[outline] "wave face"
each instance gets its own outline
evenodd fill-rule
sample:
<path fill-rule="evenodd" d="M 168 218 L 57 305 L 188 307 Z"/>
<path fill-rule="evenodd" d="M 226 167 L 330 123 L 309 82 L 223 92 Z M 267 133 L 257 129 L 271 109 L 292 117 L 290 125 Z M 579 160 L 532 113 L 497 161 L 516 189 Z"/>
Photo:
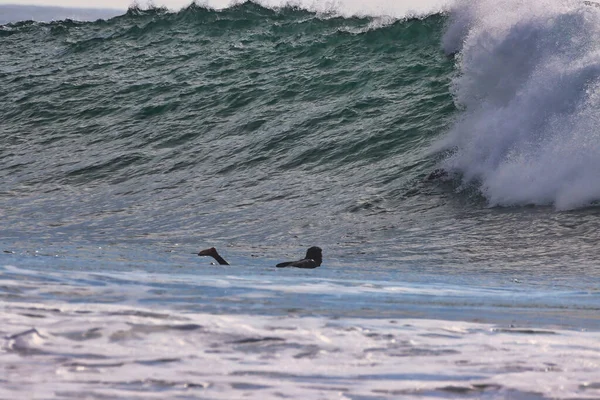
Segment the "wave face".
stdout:
<path fill-rule="evenodd" d="M 599 125 L 600 105 L 600 41 L 600 15 L 598 7 L 588 2 L 562 2 L 550 1 L 532 2 L 505 0 L 458 3 L 453 13 L 452 21 L 443 39 L 446 52 L 460 52 L 459 73 L 453 82 L 454 95 L 458 104 L 464 111 L 450 132 L 438 145 L 437 149 L 451 149 L 453 154 L 444 161 L 444 167 L 461 174 L 464 185 L 476 184 L 491 205 L 553 205 L 559 209 L 571 209 L 590 205 L 600 199 L 600 157 Z"/>
<path fill-rule="evenodd" d="M 11 145 L 0 150 L 8 166 L 1 171 L 4 200 L 17 197 L 52 208 L 52 215 L 36 212 L 30 222 L 76 227 L 92 218 L 104 233 L 125 227 L 133 234 L 160 231 L 192 234 L 211 226 L 230 238 L 244 232 L 262 236 L 287 231 L 301 221 L 327 220 L 331 214 L 346 214 L 376 208 L 382 197 L 399 200 L 436 162 L 426 156 L 428 143 L 447 127 L 455 108 L 448 88 L 455 65 L 439 48 L 445 17 L 437 14 L 423 19 L 351 18 L 316 13 L 293 7 L 270 9 L 250 2 L 219 10 L 193 5 L 179 11 L 133 8 L 120 17 L 93 22 L 61 21 L 49 23 L 23 22 L 2 26 L 2 86 L 4 134 Z M 14 213 L 15 226 L 24 225 L 23 207 Z M 268 227 L 257 222 L 267 214 L 273 219 Z M 71 216 L 74 204 L 81 213 Z"/>

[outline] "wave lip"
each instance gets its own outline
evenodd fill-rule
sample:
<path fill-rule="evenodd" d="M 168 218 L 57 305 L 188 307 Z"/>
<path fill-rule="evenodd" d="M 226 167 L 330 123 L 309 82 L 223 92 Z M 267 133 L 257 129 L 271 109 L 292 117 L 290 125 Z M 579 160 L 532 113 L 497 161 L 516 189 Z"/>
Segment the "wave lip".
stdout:
<path fill-rule="evenodd" d="M 460 73 L 453 81 L 454 100 L 464 111 L 447 135 L 435 145 L 435 150 L 450 150 L 451 154 L 442 163 L 444 168 L 461 175 L 464 187 L 476 185 L 491 206 L 536 205 L 551 205 L 562 210 L 588 206 L 600 200 L 600 182 L 595 178 L 600 171 L 598 131 L 600 84 L 600 44 L 592 39 L 600 34 L 600 9 L 578 2 L 559 4 L 555 2 L 527 3 L 516 0 L 506 0 L 501 2 L 484 1 L 476 4 L 460 3 L 455 7 L 444 41 L 446 51 L 459 51 L 458 64 Z"/>
<path fill-rule="evenodd" d="M 428 0 L 414 1 L 410 0 L 395 2 L 384 0 L 376 0 L 367 3 L 355 0 L 344 0 L 333 2 L 317 2 L 306 0 L 249 0 L 245 1 L 209 0 L 200 2 L 172 0 L 168 1 L 148 2 L 146 6 L 141 6 L 139 2 L 134 2 L 127 10 L 106 8 L 104 3 L 88 3 L 85 8 L 51 6 L 0 4 L 0 25 L 12 24 L 27 21 L 46 22 L 67 20 L 86 21 L 105 20 L 120 16 L 137 17 L 152 16 L 158 14 L 173 13 L 177 14 L 192 10 L 205 10 L 225 11 L 249 4 L 272 10 L 291 9 L 304 10 L 309 12 L 331 16 L 354 17 L 390 17 L 394 19 L 401 19 L 426 16 L 436 14 L 446 10 L 448 0 Z"/>
<path fill-rule="evenodd" d="M 105 9 L 103 4 L 98 5 L 102 8 L 74 8 L 47 6 L 21 5 L 15 5 L 11 4 L 5 5 L 0 4 L 0 25 L 25 21 L 32 21 L 45 22 L 70 19 L 81 21 L 91 21 L 99 19 L 107 19 L 122 14 L 123 10 L 115 9 Z"/>

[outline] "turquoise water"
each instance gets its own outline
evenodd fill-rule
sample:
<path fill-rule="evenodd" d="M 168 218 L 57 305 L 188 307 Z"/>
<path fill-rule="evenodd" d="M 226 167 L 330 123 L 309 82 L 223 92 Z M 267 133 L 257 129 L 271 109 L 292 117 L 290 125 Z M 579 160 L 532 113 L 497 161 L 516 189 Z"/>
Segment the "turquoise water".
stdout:
<path fill-rule="evenodd" d="M 193 5 L 178 11 L 133 8 L 116 18 L 86 22 L 67 20 L 49 22 L 17 21 L 0 26 L 0 218 L 0 297 L 3 310 L 2 398 L 186 398 L 279 397 L 376 399 L 398 397 L 597 398 L 599 282 L 596 98 L 600 62 L 592 38 L 599 27 L 597 9 L 588 5 L 495 7 L 483 1 L 478 8 L 460 3 L 445 13 L 406 18 L 320 14 L 297 7 L 268 8 L 249 2 L 218 10 Z M 275 263 L 300 257 L 310 245 L 323 247 L 324 264 L 316 270 L 275 269 Z M 195 253 L 215 245 L 232 266 L 221 267 Z M 449 172 L 440 179 L 427 179 L 437 167 Z"/>

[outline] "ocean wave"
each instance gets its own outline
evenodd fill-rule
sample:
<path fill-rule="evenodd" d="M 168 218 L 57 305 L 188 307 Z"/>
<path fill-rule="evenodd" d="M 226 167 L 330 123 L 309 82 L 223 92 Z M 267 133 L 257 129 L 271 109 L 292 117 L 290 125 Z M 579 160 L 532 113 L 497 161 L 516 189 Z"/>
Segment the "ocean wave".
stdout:
<path fill-rule="evenodd" d="M 425 112 L 433 112 L 440 107 L 446 115 L 449 101 L 445 84 L 451 63 L 435 64 L 443 58 L 437 47 L 445 17 L 437 14 L 423 19 L 396 20 L 392 18 L 325 17 L 291 5 L 275 10 L 248 1 L 220 11 L 194 4 L 174 14 L 163 8 L 130 8 L 126 14 L 104 22 L 54 21 L 49 23 L 12 23 L 4 28 L 12 33 L 21 33 L 24 43 L 14 42 L 14 45 L 26 45 L 27 35 L 45 38 L 59 51 L 46 55 L 50 70 L 41 75 L 28 73 L 27 80 L 33 82 L 27 91 L 31 94 L 19 98 L 5 111 L 17 122 L 28 116 L 27 123 L 54 124 L 65 119 L 102 123 L 104 131 L 112 127 L 119 131 L 123 112 L 130 114 L 138 130 L 111 137 L 107 142 L 100 137 L 94 140 L 108 143 L 118 137 L 132 136 L 147 129 L 158 130 L 156 126 L 148 126 L 141 121 L 167 117 L 169 120 L 186 119 L 196 106 L 220 118 L 231 117 L 233 121 L 253 109 L 251 116 L 230 129 L 241 135 L 266 131 L 259 141 L 251 147 L 260 147 L 268 155 L 263 157 L 266 163 L 273 160 L 267 156 L 274 151 L 282 151 L 299 138 L 316 133 L 331 137 L 327 146 L 318 143 L 298 153 L 293 152 L 279 165 L 285 170 L 316 161 L 332 164 L 393 157 L 394 149 L 404 152 L 412 148 L 397 128 L 406 126 L 406 136 L 421 136 L 415 130 Z M 408 107 L 395 114 L 392 107 L 397 98 L 412 102 L 407 96 L 411 93 L 402 89 L 414 85 L 431 85 L 432 95 L 422 105 L 430 110 Z M 358 126 L 356 134 L 336 137 L 337 128 L 361 122 L 361 117 L 380 118 L 383 125 L 368 133 L 365 127 Z M 117 86 L 100 77 L 91 80 L 87 73 L 90 70 L 118 74 L 125 80 Z M 269 123 L 278 114 L 292 113 L 292 125 L 283 131 Z M 190 83 L 190 62 L 203 66 L 205 77 L 200 85 Z M 136 147 L 174 141 L 170 131 Z M 121 103 L 119 107 L 108 106 L 105 96 L 112 93 Z M 309 104 L 313 112 L 294 114 L 294 107 Z M 248 160 L 235 160 L 235 166 L 252 164 L 256 157 L 247 153 Z M 110 159 L 90 161 L 90 166 L 111 163 Z M 196 140 L 202 137 L 201 131 L 183 136 Z M 144 74 L 137 73 L 140 60 L 145 60 Z M 183 70 L 167 82 L 161 82 L 164 77 Z M 418 53 L 433 55 L 433 60 L 421 59 Z M 61 94 L 55 101 L 39 100 Z M 44 77 L 54 75 L 57 85 Z M 224 165 L 221 170 L 231 170 L 231 165 Z M 214 93 L 214 87 L 220 86 L 220 93 Z M 81 98 L 79 102 L 69 101 L 69 98 Z"/>
<path fill-rule="evenodd" d="M 0 175 L 4 183 L 0 192 L 29 194 L 57 212 L 25 219 L 36 224 L 76 210 L 103 232 L 119 230 L 123 223 L 134 236 L 149 229 L 197 231 L 206 219 L 195 220 L 199 203 L 211 207 L 210 217 L 220 221 L 218 228 L 237 233 L 284 232 L 309 211 L 313 219 L 326 220 L 333 214 L 376 215 L 395 210 L 408 191 L 422 195 L 425 190 L 422 181 L 436 161 L 424 153 L 430 141 L 446 129 L 455 109 L 448 89 L 454 61 L 443 54 L 439 45 L 447 16 L 439 14 L 410 19 L 325 15 L 295 7 L 272 9 L 251 2 L 220 10 L 194 5 L 173 13 L 164 9 L 134 10 L 112 19 L 89 22 L 61 21 L 10 25 L 4 28 L 17 32 L 0 39 L 5 50 L 0 76 L 4 77 L 0 92 L 6 99 L 3 123 L 11 144 L 0 151 L 8 167 Z M 21 208 L 5 218 L 6 225 L 25 226 Z M 118 221 L 109 210 L 129 209 L 128 214 Z M 258 223 L 267 214 L 273 216 L 273 226 Z M 242 218 L 250 222 L 243 227 L 233 222 Z M 158 216 L 149 222 L 147 214 Z"/>

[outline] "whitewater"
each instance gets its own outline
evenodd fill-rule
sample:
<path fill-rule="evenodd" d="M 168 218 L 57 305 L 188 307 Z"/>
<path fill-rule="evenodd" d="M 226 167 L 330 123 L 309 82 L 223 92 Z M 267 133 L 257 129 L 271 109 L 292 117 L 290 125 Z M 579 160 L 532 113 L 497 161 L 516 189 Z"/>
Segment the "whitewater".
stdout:
<path fill-rule="evenodd" d="M 385 2 L 269 2 L 132 5 L 127 11 L 0 6 L 0 395 L 0 399 L 191 399 L 274 398 L 357 399 L 433 398 L 596 399 L 600 397 L 600 293 L 598 120 L 600 8 L 594 3 L 574 1 Z M 278 262 L 301 258 L 309 246 L 323 248 L 323 265 L 313 270 L 274 268 Z M 222 266 L 196 253 L 214 245 L 231 265 Z"/>
<path fill-rule="evenodd" d="M 447 169 L 460 171 L 464 183 L 476 182 L 491 205 L 551 204 L 558 209 L 570 209 L 587 206 L 599 200 L 600 188 L 594 181 L 599 172 L 597 159 L 598 149 L 598 73 L 600 65 L 597 40 L 599 24 L 597 5 L 576 2 L 557 5 L 553 2 L 494 3 L 494 7 L 513 8 L 499 15 L 490 12 L 490 5 L 483 2 L 479 7 L 462 6 L 444 41 L 445 51 L 459 51 L 461 76 L 456 78 L 454 94 L 457 102 L 467 111 L 449 134 L 444 145 L 458 150 L 444 164 Z M 467 36 L 463 35 L 466 26 L 471 28 Z"/>

